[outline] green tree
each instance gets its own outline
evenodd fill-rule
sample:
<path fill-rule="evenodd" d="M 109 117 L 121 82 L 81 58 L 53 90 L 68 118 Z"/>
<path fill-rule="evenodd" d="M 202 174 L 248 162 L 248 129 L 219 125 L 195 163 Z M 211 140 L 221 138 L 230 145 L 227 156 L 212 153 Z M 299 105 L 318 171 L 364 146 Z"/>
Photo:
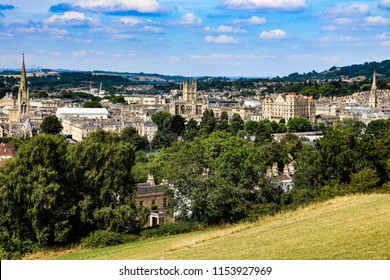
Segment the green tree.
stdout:
<path fill-rule="evenodd" d="M 56 116 L 52 115 L 53 116 L 48 116 L 43 119 L 41 125 L 41 131 L 46 134 L 59 134 L 62 130 L 63 128 L 60 121 L 59 120 Z"/>
<path fill-rule="evenodd" d="M 163 126 L 165 119 L 171 117 L 171 114 L 167 112 L 158 112 L 152 116 L 152 121 L 157 125 L 159 130 L 160 130 L 164 127 Z"/>
<path fill-rule="evenodd" d="M 294 117 L 288 121 L 287 127 L 289 132 L 303 132 L 312 131 L 312 125 L 309 119 L 308 119 L 304 117 Z"/>
<path fill-rule="evenodd" d="M 123 95 L 118 95 L 114 96 L 109 99 L 110 101 L 111 102 L 115 104 L 119 104 L 118 103 L 122 104 L 126 104 L 126 102 Z"/>
<path fill-rule="evenodd" d="M 185 129 L 185 130 L 183 134 L 183 139 L 189 141 L 191 141 L 197 136 L 199 129 L 198 123 L 192 118 L 187 122 Z"/>
<path fill-rule="evenodd" d="M 385 134 L 389 134 L 390 132 L 390 120 L 380 119 L 378 120 L 374 120 L 368 123 L 367 128 L 365 133 L 374 135 L 375 137 L 382 136 Z"/>
<path fill-rule="evenodd" d="M 96 101 L 89 101 L 85 102 L 83 107 L 86 108 L 101 108 L 103 107 L 100 102 Z"/>
<path fill-rule="evenodd" d="M 121 135 L 122 140 L 131 144 L 134 145 L 136 151 L 142 150 L 146 150 L 149 148 L 149 144 L 148 140 L 146 136 L 140 136 L 137 131 L 136 128 L 129 126 L 131 127 L 125 127 L 122 132 Z"/>
<path fill-rule="evenodd" d="M 68 159 L 73 165 L 71 172 L 69 176 L 73 185 L 77 188 L 80 195 L 78 204 L 79 208 L 80 230 L 84 232 L 90 232 L 96 230 L 109 230 L 119 232 L 137 232 L 143 225 L 144 221 L 138 220 L 139 214 L 135 204 L 135 197 L 136 187 L 131 171 L 135 161 L 135 152 L 134 147 L 129 143 L 122 142 L 120 135 L 99 130 L 88 135 L 85 140 L 70 147 Z"/>
<path fill-rule="evenodd" d="M 226 111 L 223 111 L 221 114 L 219 121 L 217 123 L 216 130 L 224 131 L 228 131 L 230 130 L 229 121 L 228 115 Z"/>
<path fill-rule="evenodd" d="M 23 143 L 18 150 L 18 156 L 6 163 L 5 167 L 0 170 L 0 210 L 1 214 L 0 225 L 3 234 L 7 233 L 11 237 L 24 241 L 32 241 L 45 246 L 70 242 L 72 238 L 73 222 L 76 216 L 77 200 L 77 188 L 69 182 L 67 175 L 69 166 L 66 159 L 67 147 L 66 139 L 59 136 L 41 134 Z"/>
<path fill-rule="evenodd" d="M 244 130 L 248 132 L 250 135 L 254 135 L 259 125 L 260 124 L 256 121 L 250 120 L 246 122 L 244 126 Z"/>
<path fill-rule="evenodd" d="M 199 134 L 203 136 L 204 137 L 210 134 L 215 130 L 217 121 L 214 115 L 213 110 L 206 110 L 203 114 L 202 119 L 200 125 L 200 129 Z"/>

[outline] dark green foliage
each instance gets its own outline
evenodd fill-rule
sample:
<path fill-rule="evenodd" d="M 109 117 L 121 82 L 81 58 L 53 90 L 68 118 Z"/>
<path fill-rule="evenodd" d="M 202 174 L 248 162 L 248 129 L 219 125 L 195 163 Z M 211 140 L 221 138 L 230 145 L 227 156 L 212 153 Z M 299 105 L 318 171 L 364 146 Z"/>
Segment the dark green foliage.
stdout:
<path fill-rule="evenodd" d="M 154 114 L 152 117 L 152 121 L 157 125 L 159 130 L 161 130 L 163 127 L 164 122 L 167 118 L 171 117 L 171 114 L 167 112 L 161 112 Z"/>
<path fill-rule="evenodd" d="M 102 108 L 103 106 L 97 101 L 88 101 L 86 102 L 85 102 L 83 107 L 86 108 Z"/>
<path fill-rule="evenodd" d="M 48 116 L 44 118 L 41 125 L 41 129 L 42 133 L 49 134 L 59 134 L 63 128 L 60 121 L 59 120 L 56 116 L 52 115 L 53 116 Z"/>
<path fill-rule="evenodd" d="M 203 137 L 206 137 L 214 131 L 216 127 L 217 121 L 214 115 L 213 110 L 206 110 L 203 114 L 202 119 L 200 124 L 200 128 L 199 135 Z"/>
<path fill-rule="evenodd" d="M 382 136 L 383 136 L 390 133 L 390 119 L 384 120 L 386 119 L 380 119 L 378 120 L 374 120 L 369 123 L 368 122 L 367 128 L 365 133 L 368 134 L 374 135 L 375 137 Z"/>
<path fill-rule="evenodd" d="M 121 103 L 122 104 L 126 104 L 126 102 L 123 95 L 117 95 L 115 96 L 114 96 L 110 98 L 110 102 L 114 103 L 115 104 Z"/>
<path fill-rule="evenodd" d="M 120 135 L 101 131 L 97 131 L 89 135 L 85 141 L 69 146 L 66 140 L 62 136 L 41 134 L 21 144 L 18 149 L 17 157 L 6 162 L 5 166 L 0 169 L 0 237 L 2 241 L 1 252 L 12 257 L 32 250 L 34 246 L 47 246 L 64 245 L 76 242 L 93 231 L 100 230 L 106 230 L 122 233 L 138 233 L 145 223 L 148 213 L 147 209 L 137 209 L 135 205 L 135 194 L 136 190 L 131 171 L 135 158 L 135 152 L 132 145 L 122 141 Z"/>
<path fill-rule="evenodd" d="M 221 114 L 219 121 L 217 123 L 216 130 L 225 131 L 230 131 L 229 122 L 229 120 L 228 115 L 226 111 L 223 111 Z"/>
<path fill-rule="evenodd" d="M 80 241 L 80 245 L 84 248 L 98 248 L 117 245 L 125 243 L 132 242 L 138 240 L 138 236 L 126 234 L 115 232 L 108 230 L 99 230 L 92 232 L 89 236 L 84 238 Z"/>
<path fill-rule="evenodd" d="M 187 141 L 191 141 L 197 136 L 199 129 L 198 123 L 193 119 L 191 118 L 187 123 L 185 129 L 185 130 L 183 134 L 183 139 Z"/>
<path fill-rule="evenodd" d="M 152 228 L 145 229 L 140 233 L 144 237 L 156 237 L 174 235 L 196 231 L 205 229 L 206 227 L 205 225 L 201 223 L 191 222 L 176 222 L 174 223 L 170 223 L 162 224 Z"/>
<path fill-rule="evenodd" d="M 303 132 L 312 131 L 312 125 L 309 119 L 308 119 L 304 117 L 296 117 L 289 120 L 287 126 L 289 132 Z"/>
<path fill-rule="evenodd" d="M 148 150 L 149 146 L 149 143 L 146 136 L 140 136 L 137 131 L 136 128 L 132 127 L 125 127 L 122 132 L 121 137 L 123 141 L 131 144 L 134 145 L 136 151 L 143 150 Z"/>

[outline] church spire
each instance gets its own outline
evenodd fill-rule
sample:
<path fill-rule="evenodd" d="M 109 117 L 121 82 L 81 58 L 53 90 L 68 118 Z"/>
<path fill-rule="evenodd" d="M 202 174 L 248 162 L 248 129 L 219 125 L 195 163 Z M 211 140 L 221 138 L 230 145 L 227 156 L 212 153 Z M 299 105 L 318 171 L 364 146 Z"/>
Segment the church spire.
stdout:
<path fill-rule="evenodd" d="M 373 78 L 372 89 L 372 90 L 376 90 L 377 89 L 376 84 L 376 71 L 374 70 Z"/>
<path fill-rule="evenodd" d="M 25 118 L 29 116 L 29 92 L 27 80 L 27 76 L 25 66 L 24 55 L 23 53 L 22 60 L 22 69 L 21 76 L 18 93 L 18 110 L 19 120 L 25 119 Z"/>
<path fill-rule="evenodd" d="M 375 110 L 378 109 L 378 98 L 376 82 L 376 71 L 374 70 L 373 80 L 371 89 L 369 99 L 369 107 Z"/>
<path fill-rule="evenodd" d="M 24 57 L 24 53 L 23 52 L 22 59 L 22 68 L 20 84 L 20 89 L 21 87 L 23 91 L 27 91 L 27 85 L 28 87 L 27 81 L 27 77 L 26 73 Z"/>

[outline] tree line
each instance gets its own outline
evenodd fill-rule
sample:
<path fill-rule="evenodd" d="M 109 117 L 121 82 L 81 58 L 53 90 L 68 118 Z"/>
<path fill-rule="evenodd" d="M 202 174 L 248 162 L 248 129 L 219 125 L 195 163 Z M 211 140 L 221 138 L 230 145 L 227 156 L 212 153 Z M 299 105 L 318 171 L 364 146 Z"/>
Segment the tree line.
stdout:
<path fill-rule="evenodd" d="M 169 196 L 170 211 L 177 214 L 176 221 L 197 222 L 213 225 L 238 222 L 244 219 L 254 219 L 315 201 L 323 200 L 340 195 L 378 191 L 389 192 L 390 156 L 390 120 L 375 120 L 366 125 L 351 118 L 337 123 L 334 127 L 323 130 L 324 136 L 312 145 L 305 144 L 305 140 L 289 132 L 279 143 L 271 134 L 282 126 L 293 132 L 293 122 L 243 122 L 238 114 L 229 119 L 225 113 L 217 120 L 211 111 L 206 111 L 199 125 L 193 120 L 186 122 L 180 117 L 161 113 L 153 116 L 161 134 L 152 145 L 160 145 L 157 153 L 148 153 L 148 142 L 132 128 L 126 128 L 121 134 L 98 131 L 92 133 L 82 142 L 70 145 L 62 136 L 49 134 L 58 132 L 59 127 L 48 125 L 49 130 L 28 140 L 17 141 L 17 157 L 9 160 L 0 169 L 0 254 L 2 258 L 15 258 L 36 248 L 74 244 L 86 237 L 104 231 L 125 234 L 138 234 L 144 226 L 149 210 L 135 205 L 136 183 L 145 181 L 151 173 Z M 276 164 L 281 172 L 285 164 L 293 164 L 296 170 L 293 180 L 294 188 L 285 193 L 276 179 L 265 176 L 267 167 Z"/>

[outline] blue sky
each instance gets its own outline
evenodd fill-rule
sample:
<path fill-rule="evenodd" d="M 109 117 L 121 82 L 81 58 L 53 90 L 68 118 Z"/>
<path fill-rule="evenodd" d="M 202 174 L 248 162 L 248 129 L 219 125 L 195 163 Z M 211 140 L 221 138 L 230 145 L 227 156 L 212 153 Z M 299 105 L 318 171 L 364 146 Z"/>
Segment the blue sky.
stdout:
<path fill-rule="evenodd" d="M 99 70 L 154 73 L 193 76 L 282 76 L 295 72 L 323 71 L 335 65 L 340 66 L 390 59 L 390 0 L 345 1 L 277 0 L 191 0 L 187 1 L 167 0 L 0 0 L 0 68 L 18 68 L 21 63 L 21 54 L 25 53 L 27 67 L 62 68 L 77 70 Z"/>

